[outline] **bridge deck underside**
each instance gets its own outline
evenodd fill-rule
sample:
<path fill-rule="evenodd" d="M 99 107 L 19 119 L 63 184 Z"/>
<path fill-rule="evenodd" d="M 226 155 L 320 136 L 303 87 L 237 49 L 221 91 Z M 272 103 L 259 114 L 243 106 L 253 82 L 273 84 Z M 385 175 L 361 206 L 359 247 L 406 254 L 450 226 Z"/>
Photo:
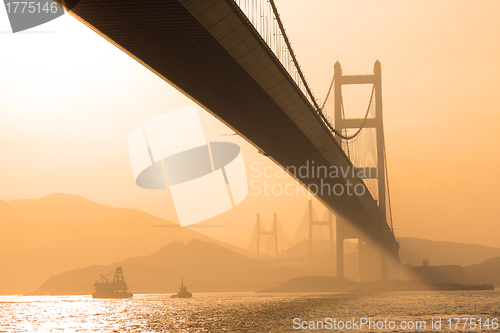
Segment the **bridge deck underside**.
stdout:
<path fill-rule="evenodd" d="M 194 100 L 282 166 L 300 166 L 314 160 L 315 165 L 346 167 L 350 165 L 349 160 L 302 94 L 283 70 L 281 66 L 248 25 L 230 6 L 229 1 L 219 0 L 192 1 L 186 0 L 114 1 L 81 0 L 73 10 L 73 15 Z M 338 196 L 320 195 L 319 199 L 339 215 L 374 237 L 380 233 L 380 227 L 387 228 L 371 195 L 361 196 Z M 359 178 L 326 179 L 331 186 L 350 180 L 353 184 L 360 183 Z M 300 182 L 315 183 L 320 180 L 298 178 Z M 221 28 L 230 30 L 222 36 Z M 240 44 L 243 39 L 246 45 Z"/>

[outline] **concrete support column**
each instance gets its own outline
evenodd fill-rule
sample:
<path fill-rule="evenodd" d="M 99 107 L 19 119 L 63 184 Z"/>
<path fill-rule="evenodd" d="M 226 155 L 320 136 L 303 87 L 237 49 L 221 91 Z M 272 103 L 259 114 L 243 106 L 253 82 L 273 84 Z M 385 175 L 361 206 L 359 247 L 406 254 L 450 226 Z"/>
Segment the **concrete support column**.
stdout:
<path fill-rule="evenodd" d="M 259 257 L 260 251 L 260 215 L 261 214 L 257 213 L 256 224 L 257 242 L 257 247 L 256 251 L 257 257 Z"/>
<path fill-rule="evenodd" d="M 309 224 L 309 255 L 312 255 L 313 237 L 313 217 L 312 200 L 309 200 L 308 205 Z"/>
<path fill-rule="evenodd" d="M 344 240 L 343 225 L 341 225 L 345 222 L 343 221 L 338 217 L 337 216 L 336 223 L 336 254 L 337 278 L 343 278 L 345 277 L 344 268 Z"/>
<path fill-rule="evenodd" d="M 274 213 L 273 228 L 274 237 L 275 245 L 275 255 L 277 258 L 279 254 L 278 245 L 278 230 L 277 225 L 278 227 L 277 213 Z"/>
<path fill-rule="evenodd" d="M 358 237 L 358 282 L 362 282 L 365 281 L 365 268 L 366 264 L 365 251 L 365 244 L 364 239 L 360 237 L 359 239 Z"/>
<path fill-rule="evenodd" d="M 329 214 L 329 221 L 328 219 L 329 227 L 329 234 L 330 248 L 330 252 L 332 256 L 335 253 L 333 237 L 333 215 L 330 211 Z"/>
<path fill-rule="evenodd" d="M 380 237 L 382 238 L 382 244 L 385 244 L 385 246 L 381 246 L 380 248 L 381 262 L 381 279 L 383 282 L 387 282 L 389 278 L 388 269 L 389 269 L 388 264 L 389 249 L 387 245 L 387 233 L 385 229 L 385 226 L 382 226 L 383 231 Z"/>

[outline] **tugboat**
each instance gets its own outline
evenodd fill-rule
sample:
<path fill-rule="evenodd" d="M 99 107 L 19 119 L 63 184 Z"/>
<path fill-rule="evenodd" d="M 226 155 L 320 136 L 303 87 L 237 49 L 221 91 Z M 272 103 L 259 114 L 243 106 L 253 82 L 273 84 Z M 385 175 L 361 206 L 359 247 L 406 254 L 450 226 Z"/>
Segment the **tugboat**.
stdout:
<path fill-rule="evenodd" d="M 127 292 L 127 286 L 124 279 L 122 269 L 121 267 L 117 267 L 114 275 L 113 282 L 110 283 L 106 277 L 101 274 L 100 277 L 101 281 L 99 282 L 96 281 L 94 285 L 95 291 L 92 295 L 93 298 L 104 299 L 112 299 L 131 298 L 134 294 Z"/>
<path fill-rule="evenodd" d="M 187 291 L 187 289 L 183 284 L 183 278 L 181 278 L 181 286 L 178 291 L 177 294 L 171 295 L 171 298 L 190 298 L 192 297 L 192 293 Z"/>

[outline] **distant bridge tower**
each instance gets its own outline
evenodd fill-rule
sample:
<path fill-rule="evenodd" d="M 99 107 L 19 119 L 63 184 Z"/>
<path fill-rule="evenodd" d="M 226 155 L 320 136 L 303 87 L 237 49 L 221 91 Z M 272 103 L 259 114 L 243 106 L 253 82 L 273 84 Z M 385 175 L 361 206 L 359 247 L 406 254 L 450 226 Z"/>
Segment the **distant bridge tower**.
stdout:
<path fill-rule="evenodd" d="M 334 108 L 335 126 L 336 131 L 341 132 L 346 129 L 372 128 L 376 129 L 377 165 L 377 171 L 375 177 L 372 177 L 371 172 L 365 170 L 364 174 L 369 174 L 371 178 L 377 179 L 378 183 L 378 206 L 384 222 L 387 222 L 386 205 L 386 181 L 385 148 L 383 122 L 382 107 L 381 72 L 381 63 L 377 60 L 374 65 L 374 69 L 373 74 L 361 75 L 343 75 L 340 63 L 337 61 L 334 66 L 334 88 L 335 104 Z M 342 86 L 348 84 L 374 84 L 375 110 L 375 116 L 372 118 L 360 119 L 347 119 L 343 117 L 342 108 Z M 365 244 L 365 240 L 356 232 L 348 231 L 347 223 L 338 217 L 336 226 L 337 232 L 337 277 L 344 277 L 343 243 L 345 239 L 352 238 L 358 238 L 359 258 L 359 279 L 363 281 L 363 276 L 365 269 L 365 258 L 364 254 Z M 382 280 L 388 280 L 388 262 L 386 254 L 382 249 L 381 260 L 381 276 Z M 390 230 L 386 229 L 386 223 L 383 223 L 377 232 L 382 244 L 387 244 Z"/>
<path fill-rule="evenodd" d="M 313 226 L 328 226 L 329 230 L 328 234 L 329 236 L 330 248 L 330 252 L 333 256 L 334 252 L 334 248 L 333 229 L 333 222 L 332 213 L 328 212 L 328 221 L 317 221 L 313 220 L 313 213 L 312 200 L 309 200 L 308 210 L 309 220 L 309 254 L 311 255 L 313 251 Z"/>
<path fill-rule="evenodd" d="M 278 250 L 278 226 L 277 213 L 274 213 L 274 217 L 272 225 L 270 230 L 268 231 L 267 231 L 263 229 L 263 225 L 261 222 L 260 215 L 258 212 L 257 215 L 255 227 L 255 231 L 257 239 L 257 243 L 256 252 L 258 257 L 260 254 L 261 236 L 265 236 L 269 235 L 273 236 L 274 240 L 275 257 L 276 256 L 277 257 L 279 253 Z"/>

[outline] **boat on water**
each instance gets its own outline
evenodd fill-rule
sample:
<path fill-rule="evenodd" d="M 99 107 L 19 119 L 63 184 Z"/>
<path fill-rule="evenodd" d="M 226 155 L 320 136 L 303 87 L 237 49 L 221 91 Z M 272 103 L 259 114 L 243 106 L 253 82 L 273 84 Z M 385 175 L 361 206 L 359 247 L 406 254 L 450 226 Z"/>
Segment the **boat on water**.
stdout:
<path fill-rule="evenodd" d="M 114 277 L 112 282 L 109 282 L 105 276 L 101 274 L 99 283 L 96 281 L 94 285 L 95 291 L 92 295 L 93 298 L 102 299 L 113 299 L 130 298 L 134 295 L 128 292 L 126 283 L 124 279 L 122 269 L 121 267 L 117 267 L 115 273 Z"/>
<path fill-rule="evenodd" d="M 192 297 L 192 293 L 187 291 L 187 289 L 183 284 L 183 278 L 181 278 L 181 286 L 178 291 L 177 294 L 171 295 L 171 298 L 190 298 Z"/>

